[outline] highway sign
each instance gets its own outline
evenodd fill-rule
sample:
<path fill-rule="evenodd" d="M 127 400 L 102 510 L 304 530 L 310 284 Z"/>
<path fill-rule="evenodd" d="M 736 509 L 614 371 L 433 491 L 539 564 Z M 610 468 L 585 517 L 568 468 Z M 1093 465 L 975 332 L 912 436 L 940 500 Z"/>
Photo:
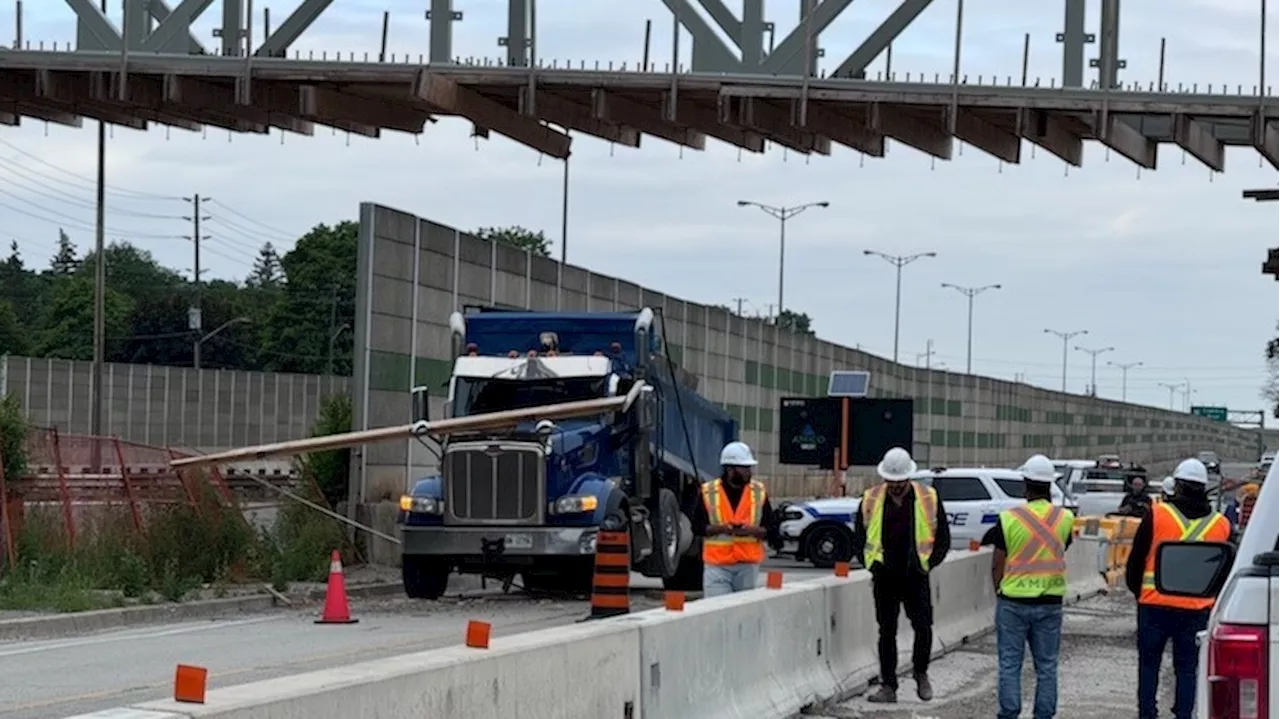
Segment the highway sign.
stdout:
<path fill-rule="evenodd" d="M 1192 406 L 1190 411 L 1192 415 L 1203 417 L 1216 421 L 1227 422 L 1228 418 L 1228 409 L 1225 407 L 1199 406 Z"/>

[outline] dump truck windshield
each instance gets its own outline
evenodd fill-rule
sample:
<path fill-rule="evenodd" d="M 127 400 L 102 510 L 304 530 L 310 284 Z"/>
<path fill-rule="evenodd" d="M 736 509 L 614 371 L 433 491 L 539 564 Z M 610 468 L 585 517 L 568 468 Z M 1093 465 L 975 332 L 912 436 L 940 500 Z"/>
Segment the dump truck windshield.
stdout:
<path fill-rule="evenodd" d="M 551 378 L 510 380 L 506 379 L 466 378 L 458 377 L 455 383 L 454 416 L 458 417 L 509 410 L 529 408 L 544 405 L 600 398 L 605 396 L 606 377 Z"/>

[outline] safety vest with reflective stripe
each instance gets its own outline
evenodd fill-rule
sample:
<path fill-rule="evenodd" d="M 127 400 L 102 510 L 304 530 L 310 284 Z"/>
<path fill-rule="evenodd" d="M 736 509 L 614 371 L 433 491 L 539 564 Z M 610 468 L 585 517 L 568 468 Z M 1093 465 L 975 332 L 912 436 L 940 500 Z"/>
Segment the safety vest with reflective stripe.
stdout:
<path fill-rule="evenodd" d="M 910 481 L 915 500 L 914 505 L 914 545 L 921 569 L 927 573 L 929 569 L 929 560 L 933 551 L 936 534 L 937 507 L 938 501 L 936 491 L 915 481 Z M 884 562 L 883 522 L 886 497 L 886 484 L 882 483 L 867 490 L 864 494 L 859 507 L 866 532 L 866 540 L 863 557 L 867 569 Z"/>
<path fill-rule="evenodd" d="M 1060 597 L 1066 594 L 1066 544 L 1074 525 L 1074 514 L 1041 498 L 1001 512 L 999 518 L 1006 549 L 1004 572 L 999 592 L 1002 596 L 1014 599 L 1028 599 L 1040 597 Z"/>
<path fill-rule="evenodd" d="M 701 493 L 711 525 L 729 525 L 736 524 L 748 527 L 760 527 L 766 496 L 764 483 L 752 480 L 744 490 L 735 509 L 731 504 L 720 478 L 703 484 Z M 753 537 L 720 536 L 706 536 L 703 547 L 703 562 L 710 565 L 759 564 L 765 560 L 764 542 Z"/>
<path fill-rule="evenodd" d="M 1152 519 L 1152 542 L 1146 560 L 1138 602 L 1141 604 L 1194 611 L 1209 609 L 1215 604 L 1213 599 L 1169 596 L 1158 592 L 1155 583 L 1155 570 L 1159 547 L 1166 542 L 1227 542 L 1232 531 L 1229 522 L 1222 513 L 1212 512 L 1198 520 L 1188 520 L 1173 503 L 1167 502 L 1153 508 Z"/>

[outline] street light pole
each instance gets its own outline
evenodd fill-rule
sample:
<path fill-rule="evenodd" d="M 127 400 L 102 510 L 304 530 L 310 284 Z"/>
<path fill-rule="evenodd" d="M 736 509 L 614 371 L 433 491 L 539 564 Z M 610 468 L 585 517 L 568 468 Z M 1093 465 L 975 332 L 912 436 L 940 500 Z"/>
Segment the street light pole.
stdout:
<path fill-rule="evenodd" d="M 740 207 L 756 207 L 779 220 L 780 224 L 779 248 L 778 287 L 778 315 L 780 316 L 784 308 L 784 273 L 785 257 L 786 221 L 812 207 L 827 208 L 830 203 L 826 201 L 809 203 L 792 207 L 775 207 L 752 201 L 739 200 L 736 204 Z"/>
<path fill-rule="evenodd" d="M 936 252 L 926 252 L 903 256 L 896 256 L 873 250 L 863 250 L 863 255 L 880 257 L 896 268 L 895 312 L 894 333 L 893 362 L 897 363 L 899 354 L 900 322 L 901 292 L 902 268 L 908 264 L 919 259 L 937 257 Z"/>
<path fill-rule="evenodd" d="M 1095 397 L 1097 396 L 1096 377 L 1096 373 L 1097 357 L 1101 354 L 1112 351 L 1114 351 L 1115 347 L 1109 347 L 1093 349 L 1077 346 L 1074 349 L 1091 355 L 1091 371 L 1090 394 Z"/>
<path fill-rule="evenodd" d="M 1175 411 L 1174 404 L 1175 392 L 1183 386 L 1183 383 L 1169 383 L 1159 382 L 1158 385 L 1169 390 L 1169 411 Z"/>
<path fill-rule="evenodd" d="M 1074 337 L 1088 334 L 1088 330 L 1082 330 L 1070 332 L 1065 332 L 1049 329 L 1044 329 L 1043 333 L 1055 335 L 1060 338 L 1063 344 L 1062 359 L 1062 392 L 1067 393 L 1068 342 Z"/>
<path fill-rule="evenodd" d="M 247 317 L 238 317 L 223 323 L 208 333 L 198 338 L 194 344 L 194 352 L 193 363 L 194 369 L 200 370 L 201 366 L 201 356 L 200 349 L 203 343 L 210 339 L 224 330 L 234 325 L 248 323 L 252 321 Z"/>
<path fill-rule="evenodd" d="M 1108 361 L 1106 365 L 1116 367 L 1120 369 L 1122 373 L 1122 395 L 1121 402 L 1127 401 L 1127 372 L 1132 368 L 1141 367 L 1144 362 L 1138 361 L 1127 363 L 1121 363 Z"/>
<path fill-rule="evenodd" d="M 1003 286 L 995 284 L 977 287 L 966 287 L 942 282 L 941 287 L 954 289 L 967 297 L 968 303 L 968 331 L 966 373 L 972 375 L 972 354 L 974 298 L 983 292 L 989 290 L 999 290 Z"/>

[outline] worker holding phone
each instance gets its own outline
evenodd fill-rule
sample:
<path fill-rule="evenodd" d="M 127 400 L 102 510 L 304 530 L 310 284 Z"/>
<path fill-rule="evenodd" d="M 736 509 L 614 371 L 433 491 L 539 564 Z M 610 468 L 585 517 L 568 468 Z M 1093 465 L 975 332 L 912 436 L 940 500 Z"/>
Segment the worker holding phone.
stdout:
<path fill-rule="evenodd" d="M 765 558 L 765 543 L 775 546 L 781 544 L 777 521 L 769 502 L 764 484 L 752 477 L 753 468 L 757 463 L 749 447 L 743 442 L 731 442 L 723 448 L 721 455 L 722 472 L 720 478 L 703 484 L 700 502 L 693 518 L 694 534 L 703 538 L 704 579 L 703 584 L 703 597 L 718 596 L 755 588 L 760 566 Z"/>

